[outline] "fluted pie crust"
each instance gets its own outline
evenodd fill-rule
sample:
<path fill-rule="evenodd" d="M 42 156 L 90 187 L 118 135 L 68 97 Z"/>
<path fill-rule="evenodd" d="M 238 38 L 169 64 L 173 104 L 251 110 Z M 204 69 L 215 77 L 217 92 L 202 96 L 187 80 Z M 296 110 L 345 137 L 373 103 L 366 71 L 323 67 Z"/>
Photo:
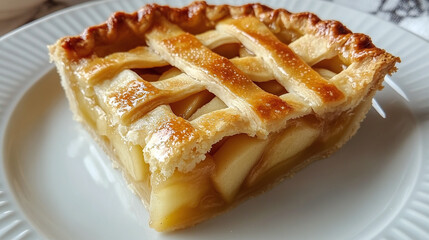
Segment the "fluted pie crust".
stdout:
<path fill-rule="evenodd" d="M 106 23 L 87 28 L 81 36 L 64 37 L 49 47 L 51 59 L 55 62 L 75 119 L 84 125 L 122 171 L 131 188 L 142 200 L 149 211 L 151 219 L 150 226 L 159 231 L 170 231 L 191 226 L 228 209 L 243 200 L 264 190 L 284 178 L 290 176 L 313 161 L 327 156 L 340 147 L 356 132 L 370 107 L 375 92 L 381 88 L 384 77 L 396 70 L 395 64 L 399 59 L 373 45 L 369 36 L 353 33 L 338 21 L 323 21 L 311 13 L 291 13 L 283 9 L 274 10 L 260 4 L 250 4 L 241 6 L 209 5 L 204 2 L 195 2 L 184 8 L 174 8 L 153 4 L 145 6 L 134 13 L 115 12 Z"/>

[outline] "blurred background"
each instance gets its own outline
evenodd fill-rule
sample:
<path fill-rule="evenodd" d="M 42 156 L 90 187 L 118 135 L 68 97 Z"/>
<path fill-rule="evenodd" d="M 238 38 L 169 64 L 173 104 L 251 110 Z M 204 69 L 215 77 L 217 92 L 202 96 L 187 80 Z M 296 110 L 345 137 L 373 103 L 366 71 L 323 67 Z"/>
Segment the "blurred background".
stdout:
<path fill-rule="evenodd" d="M 324 0 L 375 15 L 380 18 L 392 22 L 429 41 L 429 0 Z M 8 32 L 22 25 L 44 16 L 58 10 L 87 1 L 89 0 L 0 0 L 0 37 Z M 251 0 L 248 2 L 259 2 Z M 263 3 L 263 0 L 258 1 Z"/>

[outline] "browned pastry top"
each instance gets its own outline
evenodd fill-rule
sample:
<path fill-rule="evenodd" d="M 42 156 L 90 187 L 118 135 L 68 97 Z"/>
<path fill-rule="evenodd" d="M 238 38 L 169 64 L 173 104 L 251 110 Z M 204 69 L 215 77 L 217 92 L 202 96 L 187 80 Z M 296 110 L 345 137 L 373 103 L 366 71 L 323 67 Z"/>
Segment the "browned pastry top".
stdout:
<path fill-rule="evenodd" d="M 178 25 L 184 30 L 194 34 L 200 33 L 214 28 L 217 23 L 226 17 L 239 18 L 246 16 L 254 16 L 271 28 L 274 32 L 278 31 L 282 28 L 286 28 L 296 32 L 302 35 L 309 34 L 328 36 L 332 42 L 342 42 L 341 46 L 337 49 L 343 58 L 349 62 L 353 59 L 357 59 L 367 56 L 377 56 L 386 52 L 374 46 L 370 38 L 363 34 L 353 33 L 340 22 L 331 20 L 320 20 L 316 15 L 307 12 L 297 13 L 291 13 L 284 9 L 274 9 L 258 3 L 239 6 L 221 5 L 210 5 L 205 2 L 198 1 L 182 8 L 174 8 L 167 6 L 161 6 L 157 4 L 150 4 L 133 13 L 117 12 L 109 18 L 107 22 L 99 25 L 90 27 L 80 36 L 67 37 L 62 40 L 64 49 L 67 49 L 70 58 L 78 59 L 90 56 L 94 53 L 98 55 L 105 55 L 123 48 L 124 44 L 118 44 L 118 40 L 122 43 L 123 33 L 126 32 L 133 38 L 140 41 L 138 45 L 144 43 L 144 35 L 147 30 L 152 27 L 157 18 L 161 15 L 165 17 L 171 22 Z M 128 48 L 134 47 L 128 44 Z"/>
<path fill-rule="evenodd" d="M 110 120 L 109 125 L 119 127 L 139 136 L 128 140 L 142 145 L 146 160 L 153 171 L 160 170 L 169 176 L 177 169 L 187 172 L 204 159 L 211 146 L 225 137 L 240 134 L 264 138 L 285 128 L 289 121 L 312 113 L 321 119 L 354 109 L 374 89 L 380 88 L 383 76 L 396 70 L 394 66 L 399 59 L 373 45 L 369 37 L 363 34 L 353 33 L 338 21 L 323 21 L 311 13 L 291 13 L 283 9 L 274 10 L 261 4 L 249 4 L 241 6 L 219 5 L 209 5 L 204 2 L 195 2 L 186 7 L 178 8 L 150 4 L 131 14 L 116 12 L 106 23 L 88 28 L 82 35 L 62 38 L 50 48 L 52 58 L 66 66 L 74 84 L 81 86 L 85 96 L 92 101 L 102 116 Z M 183 118 L 174 114 L 170 105 L 203 91 L 209 92 L 225 106 L 193 119 Z M 180 74 L 158 81 L 153 81 L 135 71 L 164 67 L 176 69 Z M 230 58 L 217 53 L 215 48 L 234 43 L 238 50 L 243 49 L 249 53 Z M 277 94 L 264 90 L 261 86 L 271 81 L 284 90 Z M 323 61 L 328 61 L 327 65 L 336 65 L 336 70 L 325 69 Z M 157 123 L 148 129 L 142 122 Z M 330 76 L 323 76 L 322 71 L 330 71 Z"/>

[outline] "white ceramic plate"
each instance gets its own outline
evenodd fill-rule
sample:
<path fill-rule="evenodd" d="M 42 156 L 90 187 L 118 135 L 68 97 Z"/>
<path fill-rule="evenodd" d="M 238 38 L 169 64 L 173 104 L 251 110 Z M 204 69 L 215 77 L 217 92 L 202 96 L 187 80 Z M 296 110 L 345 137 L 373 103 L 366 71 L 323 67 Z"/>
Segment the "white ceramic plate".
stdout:
<path fill-rule="evenodd" d="M 119 173 L 111 168 L 110 162 L 73 120 L 57 76 L 48 60 L 46 45 L 51 44 L 61 36 L 80 33 L 85 27 L 103 22 L 114 10 L 132 11 L 143 5 L 144 1 L 131 1 L 90 3 L 59 12 L 15 31 L 0 39 L 0 145 L 2 149 L 0 176 L 0 239 L 228 239 L 232 238 L 255 239 L 429 239 L 429 61 L 429 43 L 391 24 L 362 13 L 325 2 L 301 1 L 264 1 L 270 6 L 287 8 L 292 11 L 313 11 L 323 18 L 341 20 L 354 31 L 367 33 L 372 36 L 375 44 L 402 58 L 399 70 L 384 90 L 376 96 L 385 113 L 385 119 L 372 109 L 357 135 L 338 152 L 328 159 L 316 163 L 267 193 L 246 202 L 232 211 L 190 229 L 169 234 L 160 234 L 147 227 L 148 215 L 137 198 L 128 191 Z M 176 1 L 174 5 L 185 5 L 188 0 Z M 234 0 L 233 4 L 244 4 L 243 0 Z"/>

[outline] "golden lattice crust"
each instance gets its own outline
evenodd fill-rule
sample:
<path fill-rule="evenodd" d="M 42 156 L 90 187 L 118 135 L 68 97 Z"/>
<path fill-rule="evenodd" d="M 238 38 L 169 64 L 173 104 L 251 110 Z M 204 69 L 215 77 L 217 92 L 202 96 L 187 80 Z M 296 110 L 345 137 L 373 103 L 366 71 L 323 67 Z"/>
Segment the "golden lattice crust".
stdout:
<path fill-rule="evenodd" d="M 83 122 L 122 169 L 131 186 L 150 208 L 154 228 L 163 231 L 186 227 L 226 209 L 260 189 L 258 181 L 273 172 L 272 182 L 292 174 L 312 161 L 327 156 L 347 141 L 356 131 L 370 106 L 372 98 L 381 85 L 385 75 L 394 72 L 399 59 L 373 45 L 369 37 L 363 34 L 353 33 L 337 21 L 323 21 L 311 13 L 291 13 L 283 9 L 274 10 L 260 4 L 250 4 L 241 6 L 209 5 L 204 2 L 195 2 L 188 6 L 180 9 L 155 4 L 147 5 L 132 14 L 117 12 L 106 23 L 88 28 L 82 35 L 62 38 L 50 47 L 51 58 L 55 62 L 72 109 L 78 121 Z M 228 202 L 221 207 L 215 206 L 190 215 L 180 208 L 176 212 L 163 215 L 154 210 L 163 202 L 174 184 L 183 181 L 179 188 L 195 188 L 199 195 L 191 201 L 206 199 Z M 205 185 L 193 185 L 184 180 L 186 172 Z M 180 215 L 191 216 L 191 220 L 167 222 Z M 226 187 L 224 178 L 241 178 Z M 283 163 L 283 170 L 274 170 L 286 159 L 292 163 Z M 239 166 L 238 172 L 222 170 Z"/>
<path fill-rule="evenodd" d="M 261 90 L 245 76 L 236 72 L 237 68 L 225 58 L 219 58 L 203 45 L 204 39 L 198 39 L 189 33 L 197 34 L 215 28 L 220 32 L 238 33 L 234 37 L 253 45 L 253 50 L 269 64 L 277 67 L 272 69 L 274 76 L 281 80 L 284 71 L 291 71 L 294 75 L 306 73 L 298 84 L 292 84 L 287 81 L 281 83 L 290 91 L 301 91 L 306 92 L 305 100 L 310 100 L 312 109 L 321 115 L 332 110 L 333 106 L 342 106 L 346 109 L 357 105 L 370 88 L 378 88 L 380 84 L 360 81 L 359 83 L 344 83 L 349 77 L 340 76 L 329 82 L 324 79 L 300 60 L 289 56 L 294 54 L 293 50 L 309 63 L 317 62 L 321 56 L 329 57 L 337 55 L 347 65 L 355 64 L 357 71 L 350 71 L 349 75 L 370 74 L 370 80 L 380 78 L 376 75 L 394 71 L 393 65 L 398 59 L 371 44 L 370 38 L 362 34 L 351 33 L 347 28 L 337 21 L 322 21 L 312 13 L 302 13 L 292 14 L 282 8 L 274 10 L 260 4 L 250 4 L 237 7 L 226 5 L 215 6 L 200 2 L 195 2 L 189 6 L 179 9 L 154 4 L 146 6 L 132 14 L 117 12 L 106 23 L 88 28 L 81 36 L 62 38 L 51 50 L 53 57 L 78 66 L 84 63 L 86 67 L 76 67 L 77 71 L 83 72 L 82 77 L 94 84 L 99 80 L 97 75 L 104 76 L 106 72 L 100 70 L 100 64 L 105 66 L 113 62 L 112 67 L 108 69 L 110 74 L 116 74 L 114 67 L 121 51 L 148 45 L 157 52 L 162 48 L 167 49 L 165 54 L 160 57 L 145 47 L 132 50 L 138 52 L 136 56 L 136 67 L 142 64 L 146 67 L 165 66 L 165 60 L 171 63 L 174 59 L 164 59 L 179 54 L 181 59 L 188 58 L 188 64 L 194 65 L 199 64 L 203 71 L 207 71 L 220 82 L 201 85 L 192 79 L 203 77 L 203 73 L 196 73 L 189 80 L 186 75 L 178 82 L 193 82 L 186 86 L 198 90 L 204 87 L 218 96 L 223 95 L 224 86 L 236 96 L 222 99 L 228 105 L 240 109 L 253 108 L 244 111 L 253 128 L 241 132 L 262 137 L 282 128 L 287 120 L 306 113 L 302 108 L 297 111 L 291 106 L 303 104 L 301 100 L 287 102 L 278 97 Z M 163 146 L 158 146 L 159 134 L 155 134 L 149 144 L 155 144 L 154 149 L 166 151 L 165 147 L 181 145 L 185 150 L 182 157 L 174 154 L 161 161 L 146 153 L 153 170 L 160 169 L 169 176 L 175 168 L 187 171 L 202 159 L 211 146 L 201 148 L 195 152 L 193 145 L 198 144 L 208 136 L 212 137 L 209 145 L 236 131 L 228 131 L 221 135 L 211 133 L 204 137 L 198 136 L 201 131 L 194 131 L 193 127 L 183 127 L 182 120 L 177 119 L 167 124 L 173 134 L 174 142 L 165 141 Z M 112 107 L 115 116 L 124 123 L 135 121 L 159 105 L 176 101 L 173 89 L 163 90 L 145 81 L 141 81 L 131 86 L 125 86 L 118 92 L 105 96 L 115 103 Z M 136 98 L 149 98 L 130 112 L 126 110 L 132 102 L 128 99 L 133 89 L 140 89 L 143 94 Z M 280 42 L 273 33 L 280 33 L 283 29 L 288 29 L 291 40 L 304 35 L 288 47 Z M 308 47 L 308 41 L 321 42 L 320 48 L 322 52 L 313 51 L 313 56 L 301 53 Z M 188 165 L 183 163 L 189 156 L 197 160 Z M 138 58 L 138 54 L 146 54 L 147 58 L 144 64 Z M 265 25 L 259 25 L 262 29 L 254 28 L 260 20 Z M 201 59 L 190 59 L 195 57 L 196 48 Z M 179 26 L 168 29 L 172 23 Z M 161 42 L 163 47 L 153 47 Z M 249 34 L 245 38 L 239 32 Z M 238 76 L 232 82 L 230 76 Z M 113 58 L 111 62 L 102 57 Z M 173 158 L 177 159 L 174 164 L 170 162 Z M 180 42 L 187 43 L 180 48 Z M 127 55 L 129 63 L 132 56 Z M 228 118 L 235 114 L 230 112 Z M 194 151 L 189 155 L 186 151 Z M 121 71 L 120 65 L 116 70 Z M 102 58 L 102 63 L 97 61 Z M 239 100 L 244 99 L 245 103 Z"/>
<path fill-rule="evenodd" d="M 66 37 L 61 40 L 61 45 L 67 52 L 69 59 L 78 59 L 90 56 L 95 53 L 99 55 L 106 55 L 117 50 L 113 48 L 123 36 L 126 33 L 144 42 L 146 31 L 152 26 L 154 21 L 161 15 L 184 30 L 194 34 L 201 33 L 213 28 L 221 20 L 228 17 L 237 18 L 245 16 L 254 16 L 271 28 L 272 32 L 277 32 L 284 28 L 290 29 L 301 35 L 309 34 L 322 36 L 334 44 L 337 51 L 346 63 L 367 57 L 374 57 L 385 55 L 385 51 L 374 46 L 370 38 L 363 34 L 352 32 L 340 22 L 332 20 L 320 20 L 315 14 L 306 12 L 298 13 L 291 13 L 284 9 L 273 9 L 258 3 L 239 6 L 221 5 L 209 5 L 204 2 L 195 2 L 183 8 L 173 8 L 156 4 L 146 5 L 138 11 L 131 14 L 120 12 L 113 14 L 106 23 L 90 27 L 80 36 Z M 115 47 L 120 49 L 124 45 Z"/>

